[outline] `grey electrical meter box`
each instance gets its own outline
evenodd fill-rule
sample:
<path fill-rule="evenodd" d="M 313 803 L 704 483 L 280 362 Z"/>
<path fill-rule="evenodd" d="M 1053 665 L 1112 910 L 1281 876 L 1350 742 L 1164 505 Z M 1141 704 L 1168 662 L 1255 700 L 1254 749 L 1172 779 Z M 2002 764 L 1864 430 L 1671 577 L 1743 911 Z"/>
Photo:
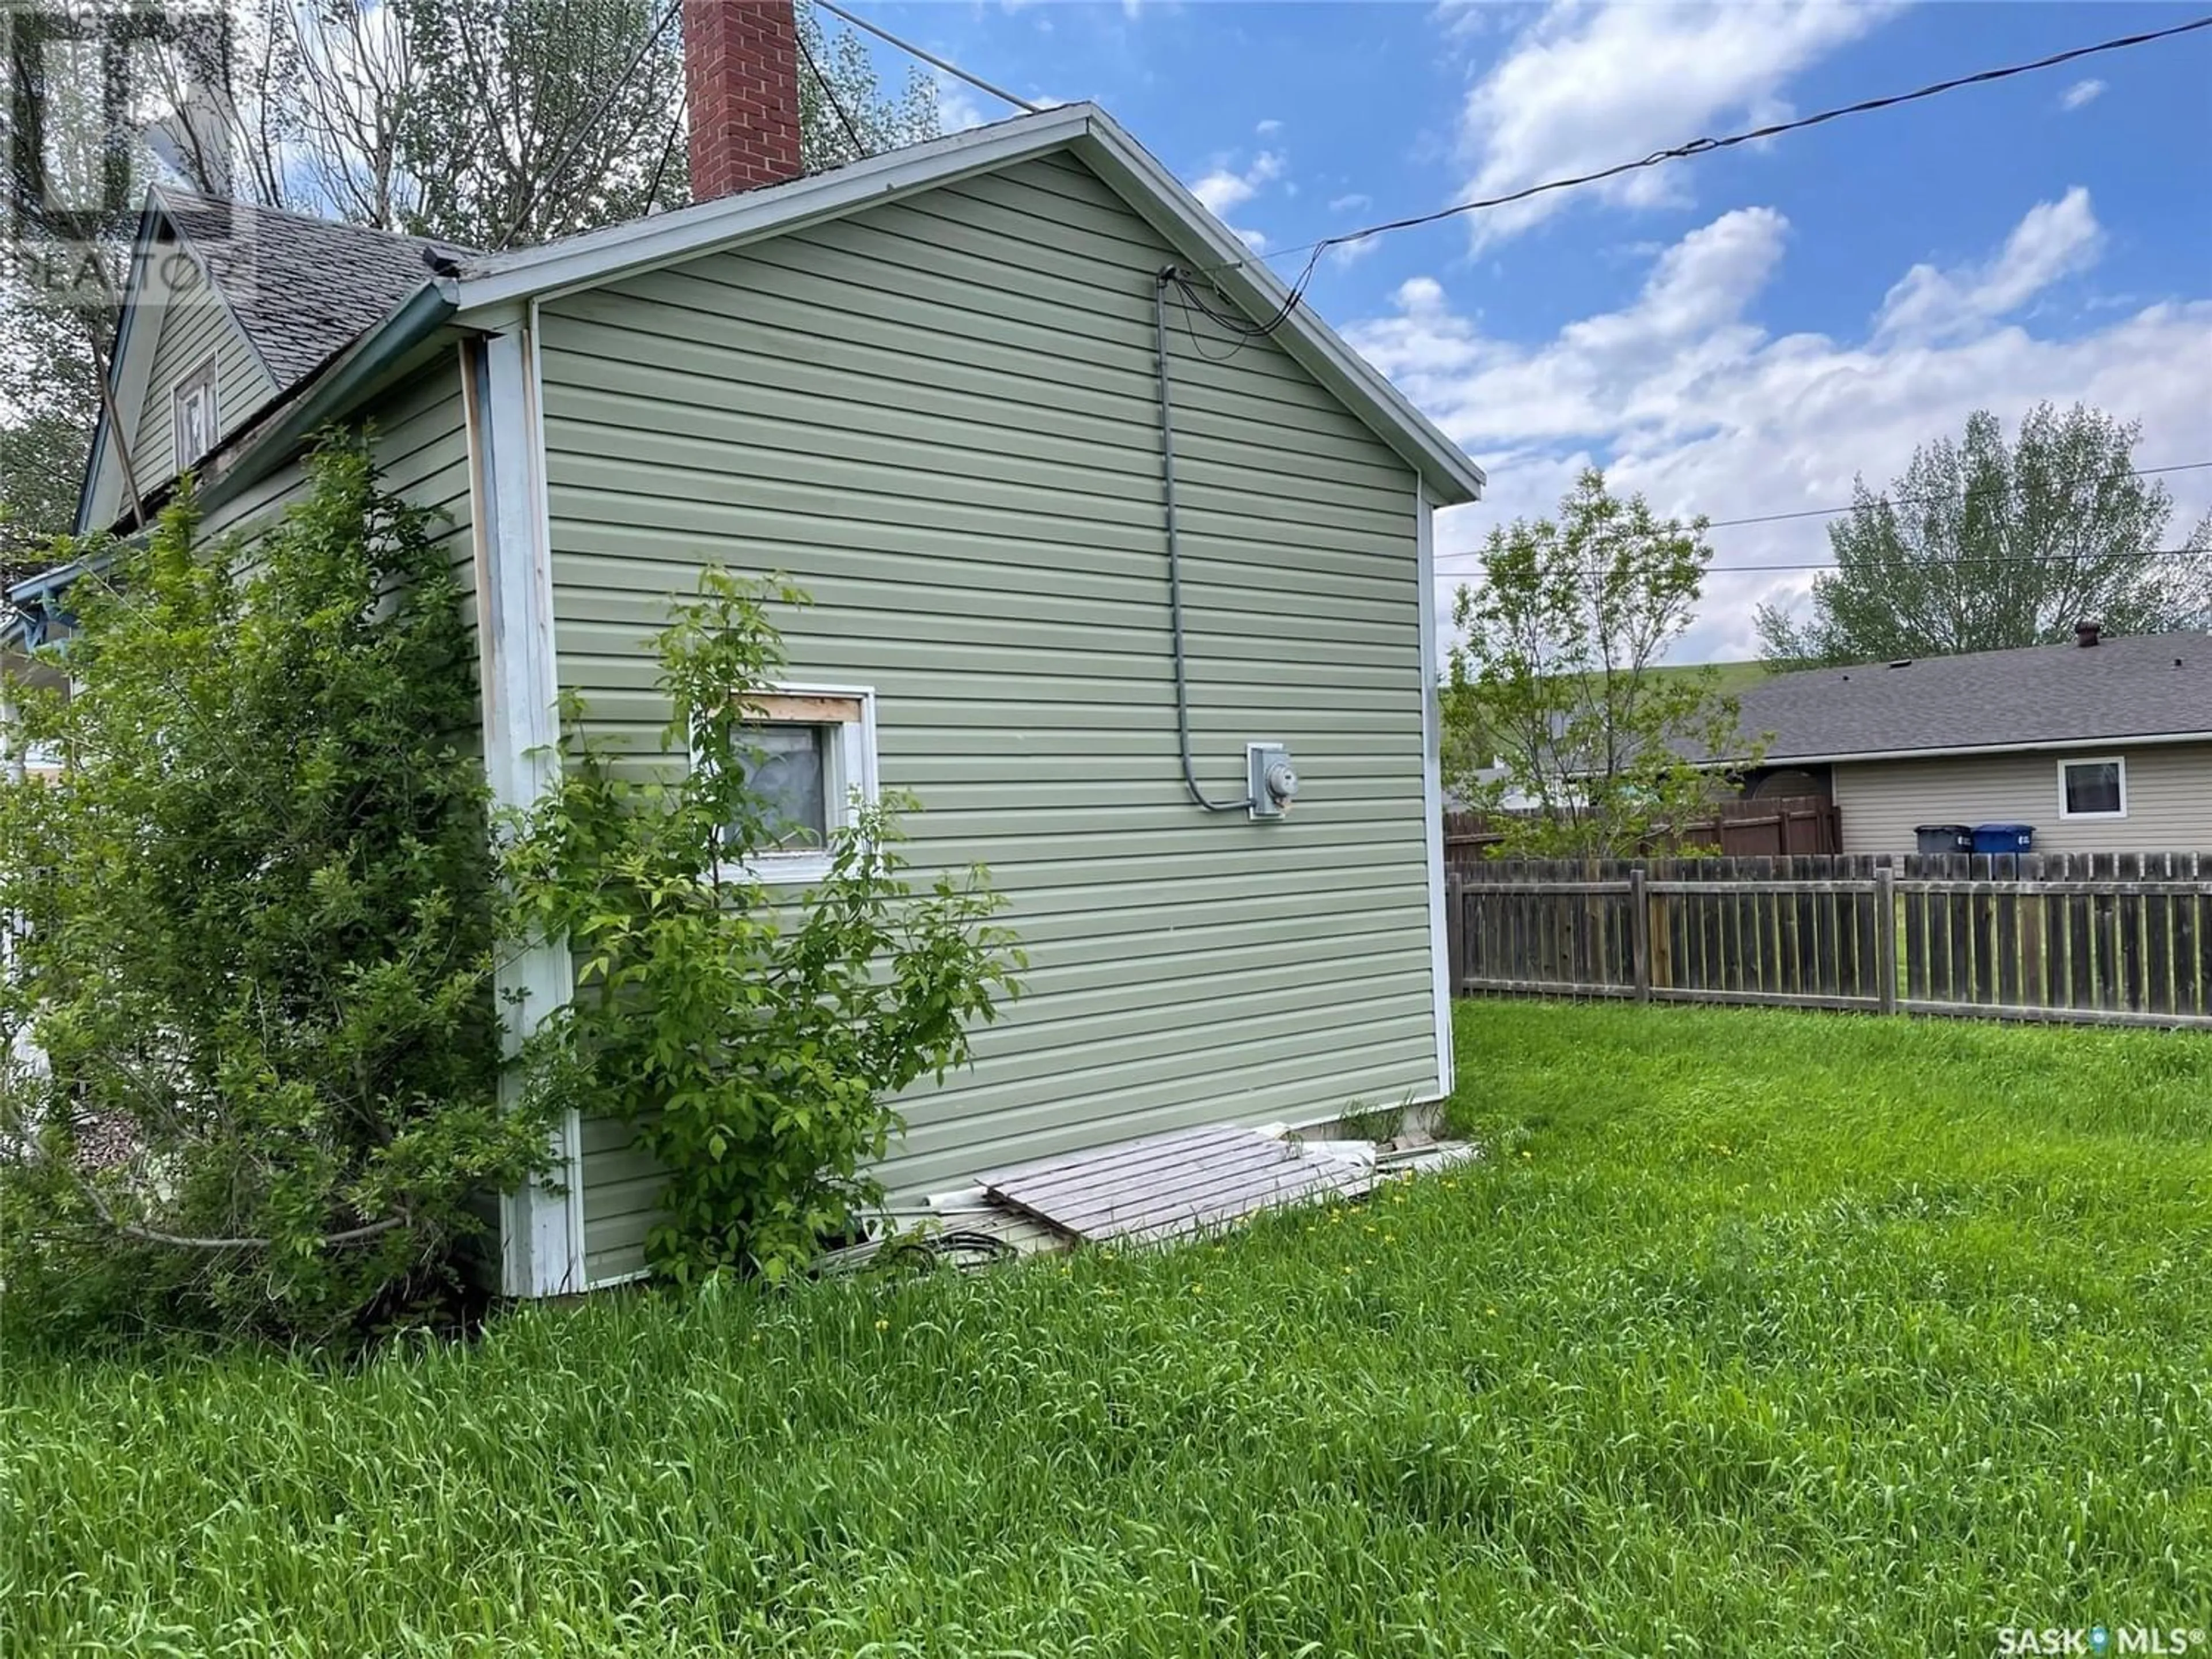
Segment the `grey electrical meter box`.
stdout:
<path fill-rule="evenodd" d="M 1254 819 L 1276 819 L 1285 816 L 1296 799 L 1299 784 L 1286 745 L 1258 742 L 1248 744 L 1249 814 Z"/>

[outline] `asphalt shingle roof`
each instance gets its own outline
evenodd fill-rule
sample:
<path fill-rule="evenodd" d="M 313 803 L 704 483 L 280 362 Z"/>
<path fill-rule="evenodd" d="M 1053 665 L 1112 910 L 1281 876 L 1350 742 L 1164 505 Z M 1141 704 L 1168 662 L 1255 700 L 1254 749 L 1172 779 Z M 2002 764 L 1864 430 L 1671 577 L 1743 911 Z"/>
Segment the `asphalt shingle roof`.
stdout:
<path fill-rule="evenodd" d="M 430 278 L 422 258 L 423 240 L 276 210 L 223 201 L 163 186 L 158 192 L 165 211 L 232 308 L 282 394 L 297 386 Z"/>
<path fill-rule="evenodd" d="M 1771 762 L 1926 750 L 1996 747 L 2212 732 L 2212 633 L 2178 632 L 2133 637 L 2106 637 L 2094 647 L 2069 644 L 1810 671 L 1777 676 L 1741 691 L 1741 727 L 1747 733 L 1772 732 L 1766 758 Z"/>

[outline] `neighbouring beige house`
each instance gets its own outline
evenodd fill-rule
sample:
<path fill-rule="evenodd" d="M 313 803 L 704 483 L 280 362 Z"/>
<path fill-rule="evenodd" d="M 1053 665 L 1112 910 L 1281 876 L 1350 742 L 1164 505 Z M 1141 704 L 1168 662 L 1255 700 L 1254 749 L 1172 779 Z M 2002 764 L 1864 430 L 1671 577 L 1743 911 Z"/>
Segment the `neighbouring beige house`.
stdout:
<path fill-rule="evenodd" d="M 814 604 L 777 615 L 788 646 L 794 811 L 832 825 L 853 789 L 916 794 L 912 851 L 925 871 L 988 863 L 1030 957 L 1026 994 L 977 1038 L 975 1068 L 904 1102 L 910 1127 L 884 1175 L 896 1192 L 942 1190 L 984 1169 L 1202 1124 L 1327 1121 L 1356 1103 L 1436 1101 L 1453 1088 L 1437 749 L 1431 509 L 1476 498 L 1481 471 L 1303 305 L 1157 161 L 1095 106 L 1066 106 L 799 177 L 793 50 L 789 6 L 686 0 L 695 205 L 531 250 L 483 256 L 161 191 L 148 204 L 113 367 L 115 424 L 102 422 L 83 496 L 82 527 L 134 532 L 191 471 L 210 526 L 252 533 L 299 495 L 305 449 L 326 423 L 370 424 L 390 483 L 449 518 L 479 648 L 483 752 L 498 799 L 524 804 L 544 787 L 559 698 L 581 696 L 589 734 L 658 767 L 667 713 L 648 639 L 708 565 L 790 575 Z M 555 1148 L 565 1182 L 506 1195 L 499 1218 L 504 1286 L 514 1294 L 577 1291 L 636 1275 L 661 1178 L 619 1121 L 570 1121 Z M 549 945 L 502 971 L 538 1014 L 570 994 L 567 951 Z M 71 570 L 14 589 L 33 639 L 65 632 Z M 780 874 L 799 893 L 819 864 L 799 854 Z M 1183 306 L 1183 281 L 1239 328 Z"/>
<path fill-rule="evenodd" d="M 1772 736 L 1761 768 L 1746 779 L 1745 793 L 1759 796 L 1827 796 L 1838 806 L 1845 854 L 1913 852 L 1918 825 L 2003 823 L 2032 826 L 2036 851 L 2122 853 L 2212 851 L 2212 635 L 2199 631 L 2118 638 L 2084 623 L 2074 643 L 1811 671 L 1776 676 L 1741 692 L 1743 730 Z"/>

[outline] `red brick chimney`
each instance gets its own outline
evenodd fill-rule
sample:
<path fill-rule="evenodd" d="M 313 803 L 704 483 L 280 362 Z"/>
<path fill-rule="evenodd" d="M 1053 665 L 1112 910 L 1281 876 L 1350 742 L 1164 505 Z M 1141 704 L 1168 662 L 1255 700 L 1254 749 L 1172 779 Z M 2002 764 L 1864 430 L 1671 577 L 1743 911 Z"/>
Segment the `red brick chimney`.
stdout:
<path fill-rule="evenodd" d="M 692 198 L 695 204 L 798 178 L 802 172 L 796 32 L 793 0 L 683 0 L 684 52 L 689 114 L 689 160 Z"/>

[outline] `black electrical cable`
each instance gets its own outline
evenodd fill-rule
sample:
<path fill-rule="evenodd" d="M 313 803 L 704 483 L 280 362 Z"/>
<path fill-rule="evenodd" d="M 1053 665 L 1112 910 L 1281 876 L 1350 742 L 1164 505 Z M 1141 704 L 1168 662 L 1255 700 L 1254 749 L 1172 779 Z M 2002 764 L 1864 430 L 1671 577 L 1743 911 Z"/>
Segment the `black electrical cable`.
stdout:
<path fill-rule="evenodd" d="M 1867 502 L 1830 508 L 1797 510 L 1707 521 L 1706 528 L 1712 529 L 1843 515 L 1887 507 L 1893 510 L 1923 505 L 1939 504 L 1954 498 L 1948 495 L 1881 496 Z M 2125 477 L 2142 477 L 2212 467 L 2212 459 L 2130 470 Z M 1978 491 L 1971 484 L 1960 495 L 1969 501 Z"/>
<path fill-rule="evenodd" d="M 1206 811 L 1218 813 L 1250 810 L 1255 802 L 1249 794 L 1235 802 L 1218 802 L 1207 798 L 1198 781 L 1192 756 L 1180 562 L 1172 388 L 1167 329 L 1168 289 L 1177 280 L 1175 266 L 1163 269 L 1155 278 L 1155 337 L 1161 433 L 1163 491 L 1168 562 L 1173 664 L 1179 754 L 1184 784 L 1194 803 Z"/>
<path fill-rule="evenodd" d="M 828 79 L 817 63 L 805 41 L 803 32 L 794 32 L 794 38 L 799 52 L 825 99 L 838 118 L 853 146 L 854 160 L 864 159 L 872 153 Z"/>
<path fill-rule="evenodd" d="M 671 0 L 626 68 L 589 114 L 564 131 L 556 149 L 554 162 L 527 186 L 513 221 L 489 251 L 495 254 L 505 252 L 524 225 L 543 188 L 558 179 L 590 131 L 613 105 L 681 9 L 681 0 Z"/>
<path fill-rule="evenodd" d="M 1464 202 L 1278 250 L 1270 258 L 1310 250 L 1310 257 L 1280 305 L 1265 323 L 1244 325 L 1257 334 L 1273 333 L 1298 305 L 1323 253 L 1331 247 L 1529 199 L 1537 196 L 1595 183 L 1670 161 L 1717 152 L 1859 114 L 1872 112 L 1937 96 L 1963 88 L 1990 83 L 2056 67 L 2091 56 L 2137 46 L 2212 27 L 2212 15 L 2185 23 L 2100 41 L 2037 59 L 1934 82 L 1911 91 L 1867 100 L 1717 138 L 1703 137 L 1591 173 L 1549 180 L 1495 197 Z M 1263 263 L 1256 258 L 1234 259 L 1207 269 L 1208 272 Z"/>
<path fill-rule="evenodd" d="M 1961 556 L 1910 562 L 1924 568 L 2002 566 L 2060 566 L 2122 559 L 2146 561 L 2183 558 L 2212 560 L 2212 548 L 2184 548 L 2156 550 L 2117 549 L 2073 554 Z M 1844 568 L 1838 561 L 1708 565 L 1705 572 L 1707 575 L 1753 572 L 1836 571 Z M 1438 561 L 1480 559 L 1480 551 L 1441 555 Z"/>

